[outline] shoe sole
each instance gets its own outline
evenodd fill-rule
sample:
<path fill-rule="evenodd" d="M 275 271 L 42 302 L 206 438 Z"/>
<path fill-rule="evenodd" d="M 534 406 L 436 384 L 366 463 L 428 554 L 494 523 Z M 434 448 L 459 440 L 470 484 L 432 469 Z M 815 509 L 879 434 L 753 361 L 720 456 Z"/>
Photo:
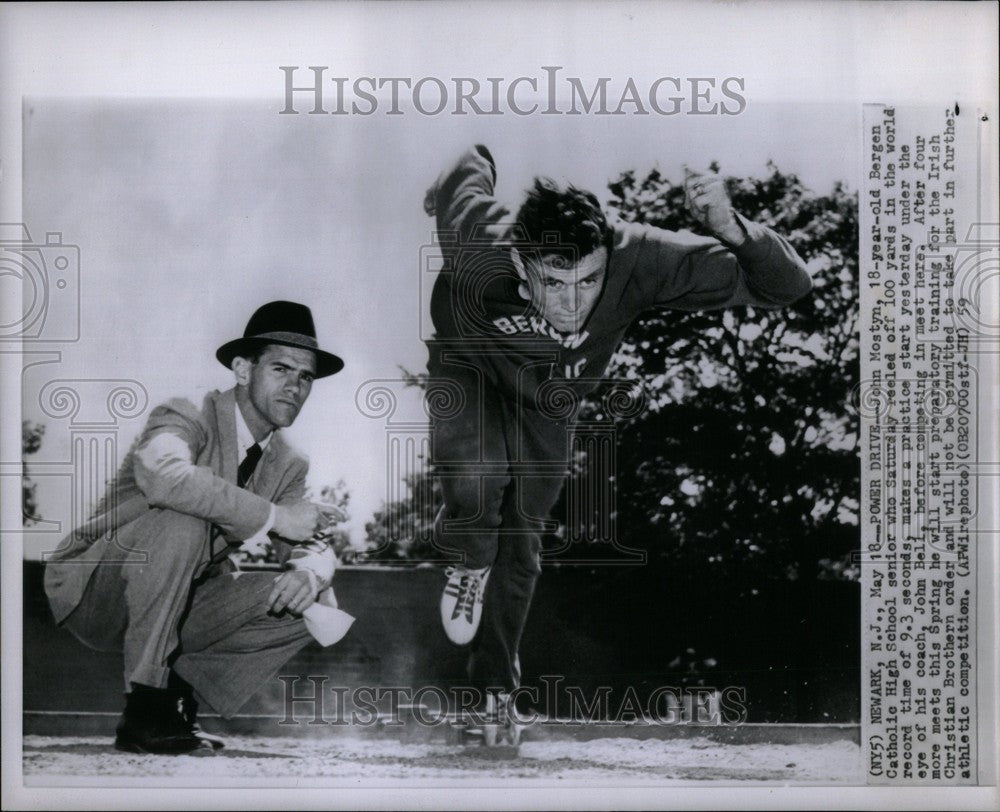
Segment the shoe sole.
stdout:
<path fill-rule="evenodd" d="M 148 755 L 168 755 L 172 756 L 181 755 L 190 755 L 199 757 L 204 756 L 211 756 L 215 754 L 215 749 L 204 744 L 189 750 L 156 751 L 147 749 L 135 743 L 115 741 L 114 748 L 119 751 L 135 754 Z"/>
<path fill-rule="evenodd" d="M 460 646 L 465 646 L 471 643 L 475 637 L 479 627 L 474 628 L 471 633 L 460 636 L 457 636 L 452 633 L 447 625 L 442 620 L 442 625 L 446 636 L 451 643 Z"/>
<path fill-rule="evenodd" d="M 222 750 L 225 746 L 225 742 L 214 737 L 211 737 L 203 733 L 201 734 L 196 734 L 197 738 L 209 745 L 215 750 Z"/>
<path fill-rule="evenodd" d="M 479 609 L 480 615 L 473 623 L 467 622 L 457 622 L 457 619 L 451 617 L 454 610 L 454 598 L 450 599 L 450 604 L 446 609 L 445 600 L 450 597 L 443 590 L 439 603 L 439 613 L 442 626 L 446 636 L 453 644 L 463 646 L 470 644 L 478 632 L 481 622 L 482 604 L 492 570 L 492 565 L 484 577 L 480 587 L 481 593 L 479 600 Z"/>
<path fill-rule="evenodd" d="M 481 615 L 475 623 L 451 618 L 452 608 L 440 604 L 439 609 L 440 620 L 444 632 L 449 641 L 456 645 L 463 646 L 470 644 L 475 637 L 481 624 Z M 440 603 L 444 603 L 445 598 L 443 594 Z"/>

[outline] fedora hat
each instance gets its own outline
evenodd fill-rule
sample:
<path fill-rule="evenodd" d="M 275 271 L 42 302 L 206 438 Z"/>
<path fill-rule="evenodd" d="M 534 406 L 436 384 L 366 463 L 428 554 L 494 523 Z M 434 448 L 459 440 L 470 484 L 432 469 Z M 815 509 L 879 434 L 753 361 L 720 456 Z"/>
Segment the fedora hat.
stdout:
<path fill-rule="evenodd" d="M 274 301 L 261 306 L 250 318 L 243 336 L 223 344 L 216 352 L 216 357 L 226 368 L 231 368 L 233 358 L 239 356 L 244 357 L 265 346 L 274 344 L 310 350 L 315 353 L 317 367 L 316 378 L 333 375 L 344 367 L 344 361 L 336 355 L 319 349 L 311 310 L 303 304 L 285 301 Z"/>

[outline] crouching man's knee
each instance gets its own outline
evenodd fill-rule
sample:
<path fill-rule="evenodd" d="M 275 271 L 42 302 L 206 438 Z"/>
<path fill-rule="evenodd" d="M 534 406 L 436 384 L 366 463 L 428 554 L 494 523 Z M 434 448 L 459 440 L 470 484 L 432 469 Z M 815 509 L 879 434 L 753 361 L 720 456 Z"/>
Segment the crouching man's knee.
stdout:
<path fill-rule="evenodd" d="M 141 563 L 156 569 L 178 566 L 195 567 L 210 559 L 210 544 L 211 525 L 203 519 L 167 509 L 154 509 L 138 520 L 127 541 L 120 541 L 118 545 L 134 563 Z"/>

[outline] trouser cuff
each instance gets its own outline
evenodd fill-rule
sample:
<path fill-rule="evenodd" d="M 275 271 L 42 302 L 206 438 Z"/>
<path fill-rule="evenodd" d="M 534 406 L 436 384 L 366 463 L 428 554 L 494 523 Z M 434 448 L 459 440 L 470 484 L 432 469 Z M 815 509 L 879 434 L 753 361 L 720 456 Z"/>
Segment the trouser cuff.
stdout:
<path fill-rule="evenodd" d="M 145 666 L 141 666 L 133 670 L 131 674 L 125 674 L 125 688 L 126 692 L 131 692 L 131 683 L 136 683 L 155 688 L 166 689 L 168 685 L 170 670 L 165 667 L 161 667 L 149 665 Z"/>

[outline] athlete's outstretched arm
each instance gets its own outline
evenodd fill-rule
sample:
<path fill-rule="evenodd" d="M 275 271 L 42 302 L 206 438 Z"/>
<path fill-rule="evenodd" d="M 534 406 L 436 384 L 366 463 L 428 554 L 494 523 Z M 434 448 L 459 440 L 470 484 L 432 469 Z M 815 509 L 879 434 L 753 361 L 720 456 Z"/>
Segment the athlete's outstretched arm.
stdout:
<path fill-rule="evenodd" d="M 463 243 L 473 240 L 488 240 L 492 235 L 482 231 L 502 221 L 506 222 L 510 220 L 509 210 L 494 198 L 496 171 L 493 157 L 485 146 L 477 145 L 462 154 L 450 168 L 443 172 L 426 193 L 423 206 L 428 216 L 435 216 L 438 230 L 458 232 Z"/>
<path fill-rule="evenodd" d="M 733 209 L 722 177 L 688 172 L 685 182 L 685 198 L 692 215 L 712 236 L 700 236 L 688 231 L 674 232 L 647 226 L 627 226 L 620 231 L 615 249 L 649 292 L 650 304 L 691 311 L 717 309 L 740 305 L 775 308 L 790 304 L 809 293 L 813 285 L 804 264 L 792 246 L 783 238 L 767 227 L 748 220 Z"/>

